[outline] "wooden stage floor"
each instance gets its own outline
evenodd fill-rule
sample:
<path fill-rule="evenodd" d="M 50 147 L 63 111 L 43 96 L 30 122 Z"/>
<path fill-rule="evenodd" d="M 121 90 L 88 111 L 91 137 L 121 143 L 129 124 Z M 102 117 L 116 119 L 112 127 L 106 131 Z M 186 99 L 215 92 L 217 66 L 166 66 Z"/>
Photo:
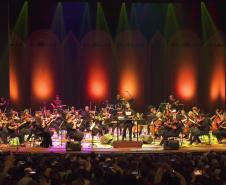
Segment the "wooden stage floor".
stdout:
<path fill-rule="evenodd" d="M 168 153 L 201 153 L 210 151 L 221 152 L 226 152 L 226 144 L 219 144 L 215 143 L 210 145 L 206 144 L 197 144 L 189 145 L 187 141 L 181 146 L 180 146 L 179 150 L 165 150 L 162 148 L 164 147 L 159 145 L 159 141 L 154 144 L 143 144 L 142 148 L 114 148 L 110 145 L 104 145 L 96 141 L 95 140 L 94 145 L 93 147 L 90 141 L 84 141 L 82 144 L 82 150 L 80 151 L 66 151 L 65 144 L 66 143 L 62 143 L 49 148 L 42 148 L 37 146 L 33 147 L 29 145 L 25 146 L 26 147 L 18 146 L 0 145 L 0 151 L 2 152 L 29 153 L 59 153 L 63 154 L 70 153 L 91 153 L 91 152 L 107 154 L 112 153 L 137 153 L 146 154 L 151 153 L 149 154 Z"/>

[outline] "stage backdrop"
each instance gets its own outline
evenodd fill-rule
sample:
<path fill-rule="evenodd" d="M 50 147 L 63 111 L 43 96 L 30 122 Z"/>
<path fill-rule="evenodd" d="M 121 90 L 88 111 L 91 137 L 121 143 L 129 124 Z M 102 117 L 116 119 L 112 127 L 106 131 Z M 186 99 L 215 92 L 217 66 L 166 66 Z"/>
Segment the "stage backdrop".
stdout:
<path fill-rule="evenodd" d="M 197 35 L 190 30 L 182 30 L 174 33 L 168 43 L 162 33 L 156 33 L 152 39 L 148 42 L 138 30 L 130 30 L 119 33 L 114 41 L 107 32 L 96 30 L 87 32 L 80 42 L 78 40 L 73 33 L 67 34 L 61 43 L 54 33 L 48 30 L 37 30 L 31 34 L 26 41 L 21 40 L 19 37 L 12 33 L 11 38 L 9 61 L 10 68 L 9 72 L 10 78 L 10 98 L 15 107 L 22 108 L 31 106 L 37 109 L 44 104 L 49 104 L 56 94 L 60 95 L 66 104 L 82 107 L 85 105 L 92 105 L 93 107 L 107 101 L 113 102 L 117 93 L 121 94 L 128 99 L 134 98 L 134 107 L 138 110 L 145 110 L 149 104 L 157 105 L 167 100 L 169 94 L 173 94 L 185 104 L 191 106 L 195 104 L 208 111 L 218 107 L 225 108 L 225 40 L 223 35 L 219 33 L 213 36 L 208 42 L 201 44 L 200 40 Z"/>

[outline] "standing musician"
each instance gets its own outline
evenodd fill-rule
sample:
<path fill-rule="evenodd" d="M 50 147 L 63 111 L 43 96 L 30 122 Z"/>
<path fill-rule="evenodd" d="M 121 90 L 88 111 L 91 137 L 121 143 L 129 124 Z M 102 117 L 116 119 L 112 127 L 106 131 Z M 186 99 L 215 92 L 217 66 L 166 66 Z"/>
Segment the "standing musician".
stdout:
<path fill-rule="evenodd" d="M 37 124 L 40 125 L 39 129 L 41 134 L 40 135 L 42 138 L 42 144 L 41 142 L 40 146 L 47 148 L 50 146 L 52 146 L 52 139 L 51 137 L 53 133 L 50 130 L 50 126 L 52 122 L 53 118 L 51 116 L 51 112 L 48 110 L 46 114 L 46 115 L 41 116 L 41 120 L 38 116 L 38 118 L 36 118 L 36 121 L 42 122 Z"/>
<path fill-rule="evenodd" d="M 132 120 L 134 116 L 135 112 L 131 109 L 131 107 L 129 103 L 126 103 L 124 113 L 125 117 L 125 121 L 123 127 L 123 132 L 122 139 L 123 141 L 126 137 L 126 135 L 127 129 L 129 132 L 129 140 L 132 141 L 132 134 L 133 120 Z"/>
<path fill-rule="evenodd" d="M 223 139 L 226 138 L 226 113 L 223 113 L 219 114 L 220 121 L 218 123 L 217 121 L 216 130 L 213 131 L 213 135 L 216 136 L 217 139 L 219 144 L 221 144 Z"/>

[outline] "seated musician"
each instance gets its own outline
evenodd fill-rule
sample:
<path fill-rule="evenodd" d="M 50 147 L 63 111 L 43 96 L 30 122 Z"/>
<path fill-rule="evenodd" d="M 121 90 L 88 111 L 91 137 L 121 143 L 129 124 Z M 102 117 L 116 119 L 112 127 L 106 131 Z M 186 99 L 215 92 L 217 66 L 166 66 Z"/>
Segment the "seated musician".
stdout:
<path fill-rule="evenodd" d="M 18 117 L 18 113 L 15 111 L 11 111 L 11 113 L 8 124 L 7 123 L 6 128 L 8 133 L 8 137 L 9 136 L 12 138 L 18 137 L 19 139 L 19 143 L 17 143 L 23 145 L 24 143 L 24 136 L 25 134 L 23 129 L 20 129 L 21 121 L 22 120 Z"/>
<path fill-rule="evenodd" d="M 153 121 L 155 121 L 157 119 L 156 114 L 157 112 L 155 107 L 151 105 L 148 107 L 148 112 L 146 116 L 148 125 L 146 126 L 148 126 L 147 129 L 147 134 L 150 135 L 150 132 L 153 131 L 153 129 L 154 129 L 153 125 Z M 155 134 L 152 132 L 152 136 L 153 135 Z"/>
<path fill-rule="evenodd" d="M 109 132 L 109 128 L 108 123 L 110 119 L 111 114 L 108 112 L 107 108 L 102 108 L 98 115 L 99 120 L 97 120 L 99 129 L 100 129 L 100 135 L 103 136 L 103 135 L 108 133 Z"/>
<path fill-rule="evenodd" d="M 178 120 L 176 114 L 177 116 L 176 112 L 172 112 L 174 113 L 168 117 L 164 122 L 163 126 L 161 128 L 162 131 L 160 133 L 162 134 L 159 136 L 162 136 L 162 141 L 161 139 L 160 145 L 161 145 L 170 137 L 179 137 L 179 135 L 182 131 L 183 124 L 182 124 L 180 120 Z"/>
<path fill-rule="evenodd" d="M 173 96 L 175 95 L 169 95 L 169 101 L 168 99 L 170 106 L 171 104 L 172 109 L 177 109 L 179 104 L 179 100 L 178 100 Z"/>
<path fill-rule="evenodd" d="M 4 144 L 7 144 L 7 138 L 8 132 L 6 126 L 8 124 L 8 120 L 7 116 L 3 113 L 0 113 L 0 138 Z"/>
<path fill-rule="evenodd" d="M 84 110 L 81 112 L 81 117 L 83 121 L 82 120 L 81 128 L 80 126 L 81 131 L 90 130 L 91 120 L 91 112 L 89 106 L 85 106 Z"/>
<path fill-rule="evenodd" d="M 125 121 L 123 127 L 123 132 L 122 139 L 123 141 L 126 137 L 126 133 L 128 129 L 129 132 L 129 140 L 132 141 L 132 132 L 133 122 L 132 120 L 134 115 L 134 111 L 131 108 L 130 104 L 128 102 L 125 106 L 124 114 L 125 116 Z"/>
<path fill-rule="evenodd" d="M 200 136 L 209 134 L 210 129 L 211 121 L 209 117 L 204 115 L 205 114 L 199 114 L 199 115 L 193 124 L 193 129 L 192 127 L 191 133 L 190 144 L 193 144 L 194 142 L 201 143 L 200 139 L 199 138 Z"/>
<path fill-rule="evenodd" d="M 216 136 L 217 139 L 219 144 L 222 144 L 222 141 L 225 137 L 226 139 L 226 113 L 222 113 L 220 116 L 220 120 L 217 124 L 217 127 L 215 131 L 213 131 L 213 135 Z"/>
<path fill-rule="evenodd" d="M 7 102 L 5 98 L 3 97 L 1 97 L 0 100 L 0 110 L 4 111 L 6 107 Z"/>

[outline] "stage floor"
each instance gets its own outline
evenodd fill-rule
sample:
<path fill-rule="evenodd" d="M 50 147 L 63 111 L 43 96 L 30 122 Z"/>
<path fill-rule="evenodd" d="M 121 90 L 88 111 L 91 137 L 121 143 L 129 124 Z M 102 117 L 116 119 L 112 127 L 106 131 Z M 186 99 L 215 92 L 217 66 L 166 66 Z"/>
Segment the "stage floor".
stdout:
<path fill-rule="evenodd" d="M 221 152 L 225 152 L 226 150 L 226 144 L 217 144 L 216 140 L 212 139 L 210 144 L 204 144 L 206 143 L 189 145 L 188 141 L 184 140 L 182 146 L 180 146 L 179 150 L 165 150 L 162 148 L 164 147 L 159 145 L 159 141 L 157 139 L 154 143 L 150 144 L 144 144 L 143 143 L 142 148 L 113 148 L 113 146 L 108 144 L 107 145 L 103 144 L 101 144 L 98 138 L 95 138 L 93 142 L 94 145 L 92 145 L 91 139 L 87 138 L 82 141 L 82 150 L 80 151 L 66 151 L 66 147 L 65 147 L 67 140 L 65 139 L 53 138 L 53 147 L 47 148 L 43 148 L 38 146 L 34 146 L 33 147 L 34 143 L 28 143 L 24 146 L 17 146 L 14 142 L 14 146 L 12 145 L 0 145 L 0 151 L 3 152 L 7 152 L 30 153 L 63 153 L 61 154 L 70 153 L 91 153 L 91 152 L 107 154 L 110 153 L 141 153 L 145 154 L 151 153 L 149 154 L 160 153 L 178 153 L 196 152 L 194 153 L 201 152 L 206 152 L 210 151 Z"/>

